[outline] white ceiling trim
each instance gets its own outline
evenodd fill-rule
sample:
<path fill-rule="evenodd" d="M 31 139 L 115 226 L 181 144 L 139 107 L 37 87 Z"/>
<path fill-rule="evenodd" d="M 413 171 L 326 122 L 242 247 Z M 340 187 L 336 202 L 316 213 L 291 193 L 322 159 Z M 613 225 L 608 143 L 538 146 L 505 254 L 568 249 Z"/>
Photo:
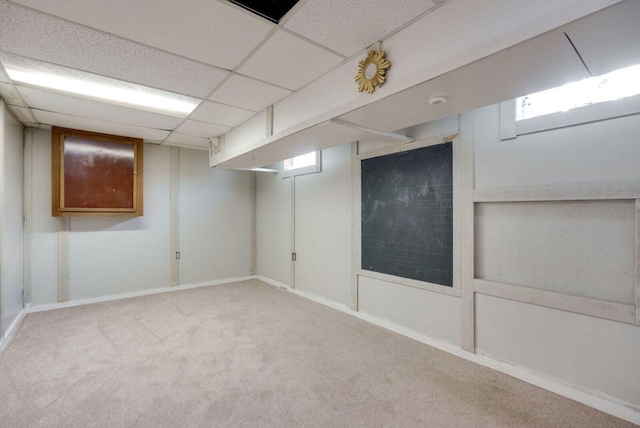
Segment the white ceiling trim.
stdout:
<path fill-rule="evenodd" d="M 163 141 L 171 131 L 143 127 L 77 116 L 61 114 L 60 113 L 34 109 L 33 111 L 39 123 L 49 125 L 109 134 L 127 136 L 152 141 Z"/>

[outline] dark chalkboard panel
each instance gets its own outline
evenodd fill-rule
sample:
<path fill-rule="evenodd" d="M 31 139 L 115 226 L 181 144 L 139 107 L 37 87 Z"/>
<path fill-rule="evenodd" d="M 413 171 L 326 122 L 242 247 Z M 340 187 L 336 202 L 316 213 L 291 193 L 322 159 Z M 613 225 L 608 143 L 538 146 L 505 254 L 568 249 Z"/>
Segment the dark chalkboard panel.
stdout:
<path fill-rule="evenodd" d="M 362 160 L 361 168 L 362 192 L 361 196 L 362 206 L 361 216 L 362 228 L 362 269 L 453 287 L 453 205 L 452 142 L 394 154 Z"/>

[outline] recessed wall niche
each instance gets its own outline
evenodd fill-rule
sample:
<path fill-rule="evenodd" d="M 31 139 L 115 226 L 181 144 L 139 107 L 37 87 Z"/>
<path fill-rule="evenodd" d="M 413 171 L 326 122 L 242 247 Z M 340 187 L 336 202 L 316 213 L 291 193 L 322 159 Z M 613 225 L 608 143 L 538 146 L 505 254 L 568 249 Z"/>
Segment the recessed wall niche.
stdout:
<path fill-rule="evenodd" d="M 56 217 L 71 216 L 108 216 L 131 217 L 143 215 L 143 140 L 139 139 L 63 128 L 52 127 L 52 215 Z"/>

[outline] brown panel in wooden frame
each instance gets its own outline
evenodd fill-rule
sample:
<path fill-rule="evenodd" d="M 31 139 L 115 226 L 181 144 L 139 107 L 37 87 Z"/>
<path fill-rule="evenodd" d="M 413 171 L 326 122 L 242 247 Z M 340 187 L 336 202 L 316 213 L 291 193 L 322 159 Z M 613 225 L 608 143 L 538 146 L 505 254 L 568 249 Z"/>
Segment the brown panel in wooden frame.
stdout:
<path fill-rule="evenodd" d="M 52 216 L 124 216 L 128 217 L 141 216 L 143 212 L 143 141 L 139 139 L 54 127 L 52 131 Z"/>

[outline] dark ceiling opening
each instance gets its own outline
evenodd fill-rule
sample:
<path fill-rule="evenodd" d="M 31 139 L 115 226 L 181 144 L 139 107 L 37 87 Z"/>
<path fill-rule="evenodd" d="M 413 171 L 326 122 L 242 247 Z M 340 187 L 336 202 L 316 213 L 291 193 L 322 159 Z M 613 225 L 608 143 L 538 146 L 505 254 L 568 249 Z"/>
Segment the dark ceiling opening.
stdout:
<path fill-rule="evenodd" d="M 299 0 L 229 0 L 229 1 L 250 11 L 277 24 L 282 18 Z"/>

